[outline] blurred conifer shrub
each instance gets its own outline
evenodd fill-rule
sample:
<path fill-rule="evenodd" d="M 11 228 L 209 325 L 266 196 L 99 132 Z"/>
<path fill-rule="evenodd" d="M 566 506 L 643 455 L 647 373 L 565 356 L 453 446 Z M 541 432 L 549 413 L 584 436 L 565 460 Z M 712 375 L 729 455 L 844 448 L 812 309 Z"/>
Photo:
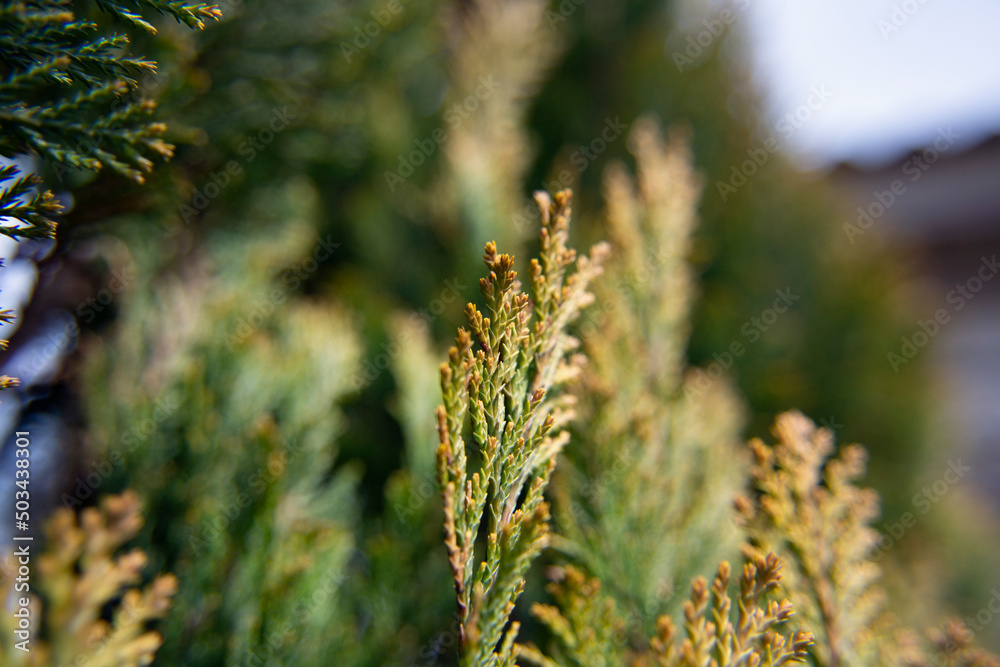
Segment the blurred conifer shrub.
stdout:
<path fill-rule="evenodd" d="M 729 115 L 730 86 L 717 56 L 681 76 L 661 53 L 671 3 L 589 0 L 585 8 L 558 12 L 539 0 L 321 3 L 313 0 L 260 0 L 227 5 L 227 18 L 208 34 L 147 41 L 168 72 L 163 108 L 184 140 L 151 201 L 108 220 L 101 230 L 123 239 L 138 277 L 121 297 L 112 326 L 83 339 L 77 385 L 85 405 L 87 454 L 114 469 L 86 498 L 64 495 L 65 509 L 52 518 L 45 572 L 54 586 L 37 590 L 46 646 L 27 664 L 64 664 L 80 656 L 121 664 L 215 665 L 719 665 L 991 665 L 959 624 L 923 638 L 902 628 L 868 558 L 877 498 L 856 485 L 864 463 L 859 448 L 835 449 L 831 435 L 794 412 L 778 418 L 775 445 L 740 446 L 744 427 L 798 396 L 813 411 L 835 405 L 845 420 L 889 435 L 898 453 L 916 404 L 906 392 L 892 394 L 898 408 L 874 417 L 865 395 L 885 393 L 885 374 L 853 351 L 845 329 L 890 330 L 887 290 L 871 289 L 869 258 L 828 252 L 824 214 L 771 174 L 724 202 L 701 196 L 703 184 L 744 153 L 750 125 Z M 809 291 L 815 312 L 793 315 L 799 336 L 750 348 L 730 376 L 711 380 L 690 359 L 710 359 L 744 315 L 741 308 L 788 278 Z M 145 124 L 146 102 L 107 126 L 130 141 L 92 159 L 135 179 L 164 151 L 161 126 Z M 439 369 L 444 332 L 454 330 L 484 240 L 512 247 L 541 217 L 540 256 L 518 272 L 516 260 L 487 244 L 480 302 L 465 307 L 467 323 Z M 71 84 L 96 90 L 79 108 L 95 117 L 145 63 L 124 58 Z M 211 6 L 172 2 L 98 3 L 111 18 L 147 30 L 140 9 L 159 9 L 193 27 L 217 14 Z M 50 201 L 23 181 L 10 211 L 45 232 Z M 13 3 L 0 14 L 10 27 L 35 20 L 68 30 L 59 12 L 31 17 L 52 3 Z M 609 240 L 579 259 L 570 244 L 570 185 L 577 188 L 575 236 Z M 59 92 L 62 60 L 24 68 Z M 81 217 L 109 194 L 96 182 L 78 194 Z M 665 119 L 691 118 L 696 133 L 675 126 L 664 135 L 646 109 Z M 525 209 L 523 182 L 558 183 Z M 829 337 L 850 364 L 807 353 Z M 31 105 L 14 109 L 30 140 L 31 119 L 47 114 Z M 606 135 L 601 156 L 576 145 Z M 95 563 L 108 575 L 94 594 Z M 129 539 L 144 553 L 117 551 Z M 10 89 L 0 101 L 32 96 Z M 173 573 L 146 583 L 145 571 Z"/>

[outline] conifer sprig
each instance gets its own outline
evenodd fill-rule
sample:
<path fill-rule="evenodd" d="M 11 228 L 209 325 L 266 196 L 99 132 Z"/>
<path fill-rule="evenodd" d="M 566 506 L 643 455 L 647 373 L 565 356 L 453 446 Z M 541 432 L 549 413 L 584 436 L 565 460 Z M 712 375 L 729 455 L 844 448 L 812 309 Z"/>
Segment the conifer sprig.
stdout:
<path fill-rule="evenodd" d="M 0 8 L 0 63 L 5 74 L 0 82 L 0 154 L 10 158 L 22 153 L 36 155 L 49 164 L 89 170 L 109 169 L 140 184 L 154 165 L 150 158 L 169 158 L 174 148 L 162 139 L 166 126 L 148 119 L 156 105 L 151 100 L 126 98 L 138 88 L 140 78 L 156 71 L 156 62 L 127 54 L 128 38 L 125 34 L 103 34 L 96 23 L 77 19 L 69 0 L 46 0 L 39 2 L 10 2 Z M 95 0 L 95 5 L 119 20 L 155 33 L 155 28 L 141 17 L 142 8 L 172 16 L 191 28 L 202 29 L 207 21 L 222 17 L 217 5 L 170 0 L 123 0 L 119 3 Z M 23 198 L 17 212 L 22 225 L 6 227 L 3 233 L 18 238 L 54 236 L 56 209 L 51 205 L 52 195 L 45 191 L 36 197 Z M 16 171 L 4 174 L 0 181 L 20 177 Z M 10 208 L 11 196 L 4 195 L 4 209 Z"/>
<path fill-rule="evenodd" d="M 868 523 L 878 514 L 878 497 L 872 490 L 855 487 L 854 482 L 864 473 L 866 454 L 859 445 L 845 447 L 836 458 L 828 459 L 834 451 L 832 434 L 827 429 L 817 429 L 809 419 L 795 411 L 778 416 L 774 431 L 778 441 L 772 446 L 756 438 L 749 443 L 754 456 L 752 474 L 757 493 L 753 499 L 738 497 L 735 505 L 749 531 L 751 553 L 774 550 L 786 555 L 794 563 L 788 575 L 796 609 L 803 615 L 803 622 L 821 638 L 815 649 L 818 664 L 835 666 L 844 664 L 845 656 L 866 654 L 872 637 L 870 627 L 878 615 L 884 595 L 874 584 L 880 573 L 878 566 L 867 558 L 878 536 Z"/>
<path fill-rule="evenodd" d="M 959 623 L 949 622 L 943 632 L 932 632 L 925 638 L 900 626 L 882 609 L 885 592 L 876 582 L 882 571 L 869 557 L 879 534 L 868 525 L 878 512 L 878 495 L 871 489 L 860 489 L 854 484 L 865 473 L 866 451 L 859 445 L 844 446 L 835 457 L 831 431 L 818 428 L 800 412 L 780 414 L 774 428 L 776 443 L 770 446 L 759 439 L 752 440 L 754 496 L 736 498 L 736 507 L 749 533 L 748 557 L 759 558 L 764 551 L 777 551 L 792 563 L 786 573 L 786 587 L 804 626 L 817 636 L 810 653 L 817 666 L 928 667 L 932 664 L 986 667 L 1000 665 L 1000 659 L 972 645 L 968 634 Z"/>
<path fill-rule="evenodd" d="M 669 616 L 662 616 L 658 621 L 657 633 L 650 643 L 654 663 L 660 667 L 690 667 L 709 664 L 721 667 L 751 666 L 776 667 L 792 662 L 803 662 L 807 656 L 807 648 L 814 642 L 811 634 L 801 630 L 785 635 L 776 626 L 786 623 L 795 612 L 788 601 L 765 600 L 765 596 L 776 591 L 781 579 L 781 562 L 774 553 L 747 563 L 743 567 L 736 604 L 736 625 L 731 620 L 732 601 L 727 592 L 730 580 L 730 566 L 726 561 L 720 564 L 710 590 L 705 579 L 700 577 L 693 582 L 690 597 L 683 606 L 685 638 L 677 643 L 675 627 Z"/>
<path fill-rule="evenodd" d="M 206 21 L 221 19 L 222 13 L 218 6 L 213 4 L 187 2 L 180 0 L 121 0 L 117 2 L 111 2 L 107 0 L 95 0 L 95 4 L 103 11 L 113 15 L 121 21 L 135 25 L 154 34 L 158 31 L 153 26 L 142 18 L 141 11 L 144 8 L 152 9 L 162 15 L 168 15 L 191 28 L 196 29 L 204 29 Z"/>
<path fill-rule="evenodd" d="M 731 522 L 731 500 L 745 479 L 739 433 L 743 409 L 729 384 L 721 378 L 706 388 L 697 387 L 698 374 L 687 366 L 688 319 L 695 288 L 689 257 L 702 179 L 692 164 L 689 133 L 677 126 L 664 136 L 653 117 L 635 121 L 628 142 L 637 162 L 634 178 L 623 164 L 613 163 L 604 171 L 608 235 L 614 249 L 604 277 L 593 287 L 597 302 L 580 321 L 581 341 L 589 362 L 574 392 L 580 397 L 580 428 L 554 479 L 551 494 L 559 540 L 552 545 L 600 581 L 627 618 L 632 642 L 646 641 L 661 614 L 679 612 L 680 596 L 672 593 L 720 561 L 737 555 L 741 539 Z"/>
<path fill-rule="evenodd" d="M 616 667 L 624 663 L 627 644 L 625 625 L 614 599 L 605 593 L 600 580 L 588 577 L 582 570 L 570 565 L 563 568 L 552 568 L 553 580 L 546 587 L 555 605 L 537 603 L 531 606 L 531 613 L 549 629 L 557 645 L 551 658 L 533 645 L 517 645 L 518 656 L 526 662 L 544 667 Z"/>
<path fill-rule="evenodd" d="M 802 630 L 786 631 L 782 628 L 794 614 L 791 602 L 772 599 L 779 589 L 782 563 L 774 553 L 744 563 L 734 610 L 729 593 L 731 571 L 728 562 L 721 562 L 710 588 L 704 577 L 697 577 L 692 583 L 690 596 L 683 604 L 683 636 L 679 633 L 670 615 L 658 617 L 655 633 L 645 650 L 629 650 L 624 625 L 613 599 L 603 595 L 599 580 L 589 579 L 572 566 L 559 571 L 559 580 L 548 587 L 558 606 L 535 604 L 531 611 L 553 634 L 552 658 L 532 646 L 517 646 L 518 654 L 530 663 L 546 667 L 569 665 L 580 667 L 629 664 L 635 667 L 777 667 L 788 663 L 804 661 L 813 639 L 811 634 Z"/>
<path fill-rule="evenodd" d="M 608 248 L 602 243 L 593 248 L 589 257 L 579 257 L 567 247 L 571 192 L 563 191 L 552 197 L 540 192 L 534 197 L 541 213 L 540 258 L 530 263 L 530 296 L 521 292 L 511 256 L 498 254 L 493 242 L 486 245 L 484 259 L 490 274 L 479 282 L 485 303 L 485 314 L 470 303 L 466 310 L 470 330 L 460 329 L 447 363 L 440 368 L 444 403 L 436 410 L 440 443 L 437 455 L 438 479 L 444 497 L 445 542 L 455 583 L 462 645 L 462 665 L 513 665 L 513 642 L 517 632 L 516 622 L 503 633 L 531 562 L 547 542 L 549 509 L 543 498 L 558 453 L 569 436 L 560 428 L 573 415 L 567 397 L 556 398 L 552 391 L 575 375 L 582 360 L 566 356 L 579 344 L 566 330 L 580 310 L 592 300 L 586 285 L 598 273 Z M 468 411 L 476 459 L 470 459 L 463 435 Z M 481 534 L 486 542 L 485 557 L 477 556 L 476 543 Z"/>
<path fill-rule="evenodd" d="M 62 206 L 49 191 L 39 190 L 40 181 L 37 177 L 20 175 L 16 167 L 8 165 L 0 167 L 0 221 L 0 234 L 13 238 L 46 238 L 54 235 L 54 223 L 51 219 L 62 210 Z"/>
<path fill-rule="evenodd" d="M 160 575 L 144 588 L 138 588 L 148 559 L 139 549 L 118 553 L 122 546 L 135 536 L 142 524 L 138 497 L 130 491 L 121 495 L 106 497 L 99 508 L 86 508 L 78 518 L 71 509 L 60 508 L 47 522 L 48 548 L 38 561 L 39 574 L 31 588 L 40 590 L 44 601 L 44 609 L 37 598 L 31 597 L 31 613 L 39 639 L 32 641 L 31 653 L 22 653 L 6 642 L 6 664 L 30 666 L 80 664 L 126 667 L 150 664 L 162 641 L 160 635 L 147 629 L 148 622 L 165 617 L 177 586 L 173 575 Z M 13 586 L 18 565 L 17 558 L 8 554 L 0 563 L 0 593 L 4 599 L 14 595 Z M 7 637 L 12 637 L 11 614 L 4 614 L 0 626 Z"/>
<path fill-rule="evenodd" d="M 174 147 L 162 140 L 167 126 L 149 120 L 156 103 L 140 96 L 127 97 L 137 91 L 140 77 L 156 72 L 156 62 L 127 54 L 128 36 L 121 34 L 104 35 L 96 23 L 76 19 L 70 0 L 39 0 L 32 2 L 5 2 L 0 9 L 0 140 L 0 155 L 9 158 L 26 153 L 64 172 L 73 168 L 96 171 L 106 168 L 139 184 L 153 168 L 152 158 L 171 158 Z M 36 176 L 23 174 L 17 165 L 0 166 L 0 234 L 16 239 L 55 238 L 61 205 Z M 145 8 L 169 15 L 192 28 L 203 29 L 206 19 L 219 20 L 222 11 L 215 5 L 177 0 L 94 0 L 97 6 L 117 19 L 155 33 L 154 27 L 143 19 L 139 10 Z M 0 377 L 0 389 L 16 384 L 15 378 Z"/>

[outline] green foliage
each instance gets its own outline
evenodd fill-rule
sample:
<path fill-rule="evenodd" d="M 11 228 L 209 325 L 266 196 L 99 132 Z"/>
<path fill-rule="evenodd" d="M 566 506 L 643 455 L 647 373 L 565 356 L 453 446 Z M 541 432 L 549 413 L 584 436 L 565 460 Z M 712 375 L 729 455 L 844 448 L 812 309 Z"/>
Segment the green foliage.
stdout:
<path fill-rule="evenodd" d="M 0 9 L 0 40 L 5 76 L 0 85 L 0 118 L 4 129 L 0 136 L 0 153 L 10 156 L 28 152 L 56 165 L 93 170 L 107 168 L 140 183 L 153 166 L 148 156 L 171 157 L 173 147 L 161 140 L 166 125 L 146 120 L 155 105 L 148 99 L 133 96 L 142 77 L 155 71 L 155 61 L 123 54 L 130 40 L 123 33 L 104 34 L 95 22 L 77 19 L 68 0 L 50 0 L 43 2 L 11 2 Z M 204 19 L 217 19 L 222 15 L 217 6 L 198 3 L 144 0 L 130 3 L 137 11 L 143 7 L 170 14 L 194 28 L 204 28 Z M 23 236 L 54 234 L 55 225 L 50 194 L 44 193 L 37 199 L 25 203 L 27 232 L 5 231 Z M 116 3 L 101 0 L 95 5 L 117 18 L 156 32 L 141 14 Z"/>
<path fill-rule="evenodd" d="M 457 595 L 463 665 L 513 665 L 517 622 L 506 629 L 514 604 L 522 592 L 527 569 L 547 542 L 549 510 L 543 496 L 559 453 L 569 437 L 561 428 L 572 414 L 554 392 L 577 372 L 578 361 L 566 356 L 577 344 L 565 329 L 592 297 L 586 291 L 588 282 L 598 273 L 607 248 L 595 245 L 589 257 L 579 258 L 567 246 L 571 196 L 566 190 L 551 198 L 542 192 L 535 196 L 541 214 L 540 257 L 530 265 L 531 295 L 520 293 L 511 255 L 498 255 L 494 244 L 487 243 L 484 258 L 490 275 L 480 281 L 487 315 L 471 304 L 466 309 L 472 335 L 462 328 L 440 373 L 444 404 L 438 410 L 438 479 L 444 496 L 445 540 Z M 463 436 L 466 414 L 469 413 L 479 464 L 470 461 Z M 484 534 L 487 554 L 482 561 L 476 554 L 476 541 Z M 473 353 L 473 337 L 480 348 Z M 576 263 L 576 274 L 566 273 Z M 489 522 L 482 531 L 484 514 Z"/>
<path fill-rule="evenodd" d="M 100 170 L 105 168 L 141 184 L 153 166 L 150 157 L 170 158 L 174 147 L 162 140 L 166 125 L 148 120 L 156 104 L 137 94 L 139 79 L 156 71 L 155 61 L 127 55 L 128 37 L 120 33 L 105 34 L 95 22 L 77 19 L 70 0 L 43 0 L 35 2 L 5 2 L 0 10 L 0 155 L 11 158 L 24 153 L 54 168 L 59 180 L 72 169 Z M 0 233 L 14 239 L 54 238 L 62 206 L 36 175 L 22 175 L 19 166 L 0 166 Z M 193 28 L 204 28 L 204 19 L 220 19 L 221 13 L 217 6 L 178 0 L 126 0 L 138 10 L 143 6 L 171 15 Z M 155 29 L 138 13 L 108 0 L 96 0 L 98 8 L 155 33 Z M 0 389 L 18 383 L 14 378 L 0 377 Z"/>
<path fill-rule="evenodd" d="M 619 163 L 609 167 L 605 176 L 608 230 L 614 249 L 605 277 L 594 286 L 598 302 L 582 319 L 581 334 L 589 360 L 579 393 L 582 419 L 555 484 L 556 515 L 562 537 L 554 545 L 598 579 L 629 619 L 628 628 L 635 642 L 650 635 L 660 614 L 677 611 L 681 603 L 673 590 L 703 572 L 705 565 L 736 554 L 738 536 L 730 520 L 729 500 L 741 486 L 742 469 L 737 447 L 742 409 L 725 380 L 718 380 L 705 389 L 685 366 L 689 309 L 694 290 L 688 259 L 700 184 L 691 167 L 686 138 L 678 128 L 665 145 L 653 120 L 637 121 L 631 135 L 638 166 L 638 186 Z"/>
<path fill-rule="evenodd" d="M 362 523 L 363 502 L 357 484 L 362 468 L 340 454 L 348 423 L 341 405 L 350 392 L 362 353 L 354 322 L 344 307 L 305 296 L 295 270 L 320 247 L 308 226 L 319 197 L 305 182 L 260 192 L 252 204 L 259 220 L 282 220 L 281 235 L 244 229 L 242 233 L 218 232 L 202 246 L 192 264 L 167 261 L 157 266 L 161 242 L 137 231 L 129 245 L 138 275 L 115 331 L 91 354 L 85 382 L 94 390 L 87 402 L 93 458 L 116 465 L 108 486 L 114 489 L 132 479 L 146 479 L 142 492 L 156 517 L 173 517 L 151 525 L 140 535 L 149 554 L 180 577 L 175 611 L 163 627 L 165 644 L 156 660 L 166 665 L 270 664 L 327 665 L 332 654 L 350 665 L 406 664 L 449 649 L 445 634 L 453 606 L 447 566 L 440 553 L 440 510 L 434 475 L 437 352 L 408 316 L 394 320 L 408 332 L 394 372 L 399 384 L 397 411 L 407 433 L 407 464 L 386 482 L 382 512 L 375 519 Z M 122 394 L 129 399 L 107 403 L 96 397 Z"/>
<path fill-rule="evenodd" d="M 282 238 L 221 235 L 204 248 L 204 256 L 164 293 L 151 287 L 155 272 L 142 274 L 116 341 L 96 352 L 88 381 L 97 389 L 128 394 L 128 400 L 89 406 L 96 457 L 119 463 L 116 478 L 144 479 L 143 494 L 156 515 L 173 519 L 151 527 L 143 536 L 151 554 L 178 574 L 180 582 L 175 611 L 166 627 L 167 645 L 160 659 L 166 664 L 221 664 L 274 654 L 270 664 L 316 664 L 329 650 L 346 651 L 349 619 L 340 621 L 341 632 L 323 631 L 334 618 L 345 619 L 340 600 L 354 543 L 356 469 L 334 467 L 336 449 L 332 443 L 344 424 L 334 404 L 348 389 L 348 378 L 357 363 L 358 345 L 349 320 L 339 308 L 298 299 L 282 275 L 286 267 L 312 251 L 316 241 L 304 226 L 291 220 Z M 304 208 L 310 192 L 298 188 L 271 202 L 285 212 Z M 147 369 L 138 383 L 133 369 Z M 135 424 L 153 426 L 136 432 Z"/>

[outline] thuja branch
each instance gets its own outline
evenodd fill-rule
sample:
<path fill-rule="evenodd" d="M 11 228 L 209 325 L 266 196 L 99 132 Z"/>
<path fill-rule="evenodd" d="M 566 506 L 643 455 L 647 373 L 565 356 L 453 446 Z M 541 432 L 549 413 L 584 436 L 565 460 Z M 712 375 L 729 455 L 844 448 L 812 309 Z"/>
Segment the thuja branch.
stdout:
<path fill-rule="evenodd" d="M 38 0 L 34 2 L 4 2 L 0 8 L 0 154 L 10 157 L 20 154 L 33 155 L 54 168 L 59 177 L 73 169 L 98 170 L 109 169 L 140 184 L 153 167 L 153 158 L 171 158 L 174 147 L 162 140 L 167 126 L 149 119 L 156 105 L 139 94 L 139 80 L 156 72 L 156 61 L 128 53 L 129 39 L 125 34 L 105 31 L 97 23 L 79 19 L 73 12 L 87 5 L 66 0 Z M 21 173 L 18 167 L 6 167 L 0 174 L 0 199 L 4 220 L 0 234 L 15 238 L 55 237 L 56 217 L 61 210 L 50 191 L 37 191 L 38 182 Z M 193 29 L 202 29 L 206 22 L 222 18 L 218 5 L 178 0 L 95 0 L 95 4 L 120 24 L 128 24 L 155 33 L 155 28 L 141 16 L 143 10 L 171 16 Z"/>
<path fill-rule="evenodd" d="M 470 329 L 460 329 L 441 372 L 443 403 L 437 411 L 440 444 L 437 453 L 438 480 L 443 494 L 445 541 L 457 597 L 463 665 L 513 665 L 517 624 L 507 622 L 524 584 L 524 576 L 533 559 L 547 543 L 549 508 L 543 497 L 559 451 L 569 437 L 561 428 L 571 417 L 570 396 L 557 397 L 555 389 L 574 376 L 583 358 L 569 355 L 579 344 L 566 330 L 580 310 L 593 299 L 586 289 L 608 251 L 606 244 L 595 245 L 588 257 L 577 258 L 575 251 L 567 247 L 571 192 L 563 191 L 553 197 L 537 192 L 535 198 L 541 214 L 540 257 L 530 263 L 530 294 L 522 293 L 511 256 L 498 254 L 493 242 L 486 245 L 484 259 L 490 274 L 480 281 L 486 312 L 469 303 L 466 310 Z M 469 457 L 463 432 L 468 419 L 476 456 Z M 482 535 L 486 553 L 477 556 L 476 542 Z"/>
<path fill-rule="evenodd" d="M 626 622 L 613 597 L 604 593 L 600 582 L 572 566 L 555 569 L 556 579 L 547 587 L 557 605 L 534 604 L 531 611 L 551 632 L 552 640 L 548 656 L 533 645 L 516 645 L 517 653 L 526 663 L 547 667 L 562 665 L 577 667 L 629 665 L 633 667 L 773 667 L 806 661 L 808 648 L 814 643 L 811 633 L 788 626 L 794 611 L 790 601 L 774 599 L 779 590 L 782 564 L 774 553 L 744 562 L 736 599 L 729 597 L 731 570 L 727 561 L 721 562 L 711 586 L 701 575 L 692 582 L 690 597 L 683 602 L 683 624 L 679 629 L 668 614 L 657 617 L 655 633 L 644 650 L 630 646 L 625 632 Z"/>

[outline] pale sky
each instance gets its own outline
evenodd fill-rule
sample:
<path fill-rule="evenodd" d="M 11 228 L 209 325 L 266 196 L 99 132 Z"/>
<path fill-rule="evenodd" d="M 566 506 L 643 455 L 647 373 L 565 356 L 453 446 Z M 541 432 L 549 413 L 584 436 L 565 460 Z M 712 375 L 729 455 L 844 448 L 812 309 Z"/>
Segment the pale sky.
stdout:
<path fill-rule="evenodd" d="M 733 25 L 749 36 L 759 86 L 773 120 L 805 103 L 813 86 L 825 85 L 832 95 L 790 139 L 793 156 L 806 164 L 823 164 L 845 159 L 876 165 L 910 148 L 920 147 L 949 125 L 962 137 L 962 143 L 974 143 L 1000 130 L 1000 1 L 987 0 L 733 0 L 738 19 Z"/>

